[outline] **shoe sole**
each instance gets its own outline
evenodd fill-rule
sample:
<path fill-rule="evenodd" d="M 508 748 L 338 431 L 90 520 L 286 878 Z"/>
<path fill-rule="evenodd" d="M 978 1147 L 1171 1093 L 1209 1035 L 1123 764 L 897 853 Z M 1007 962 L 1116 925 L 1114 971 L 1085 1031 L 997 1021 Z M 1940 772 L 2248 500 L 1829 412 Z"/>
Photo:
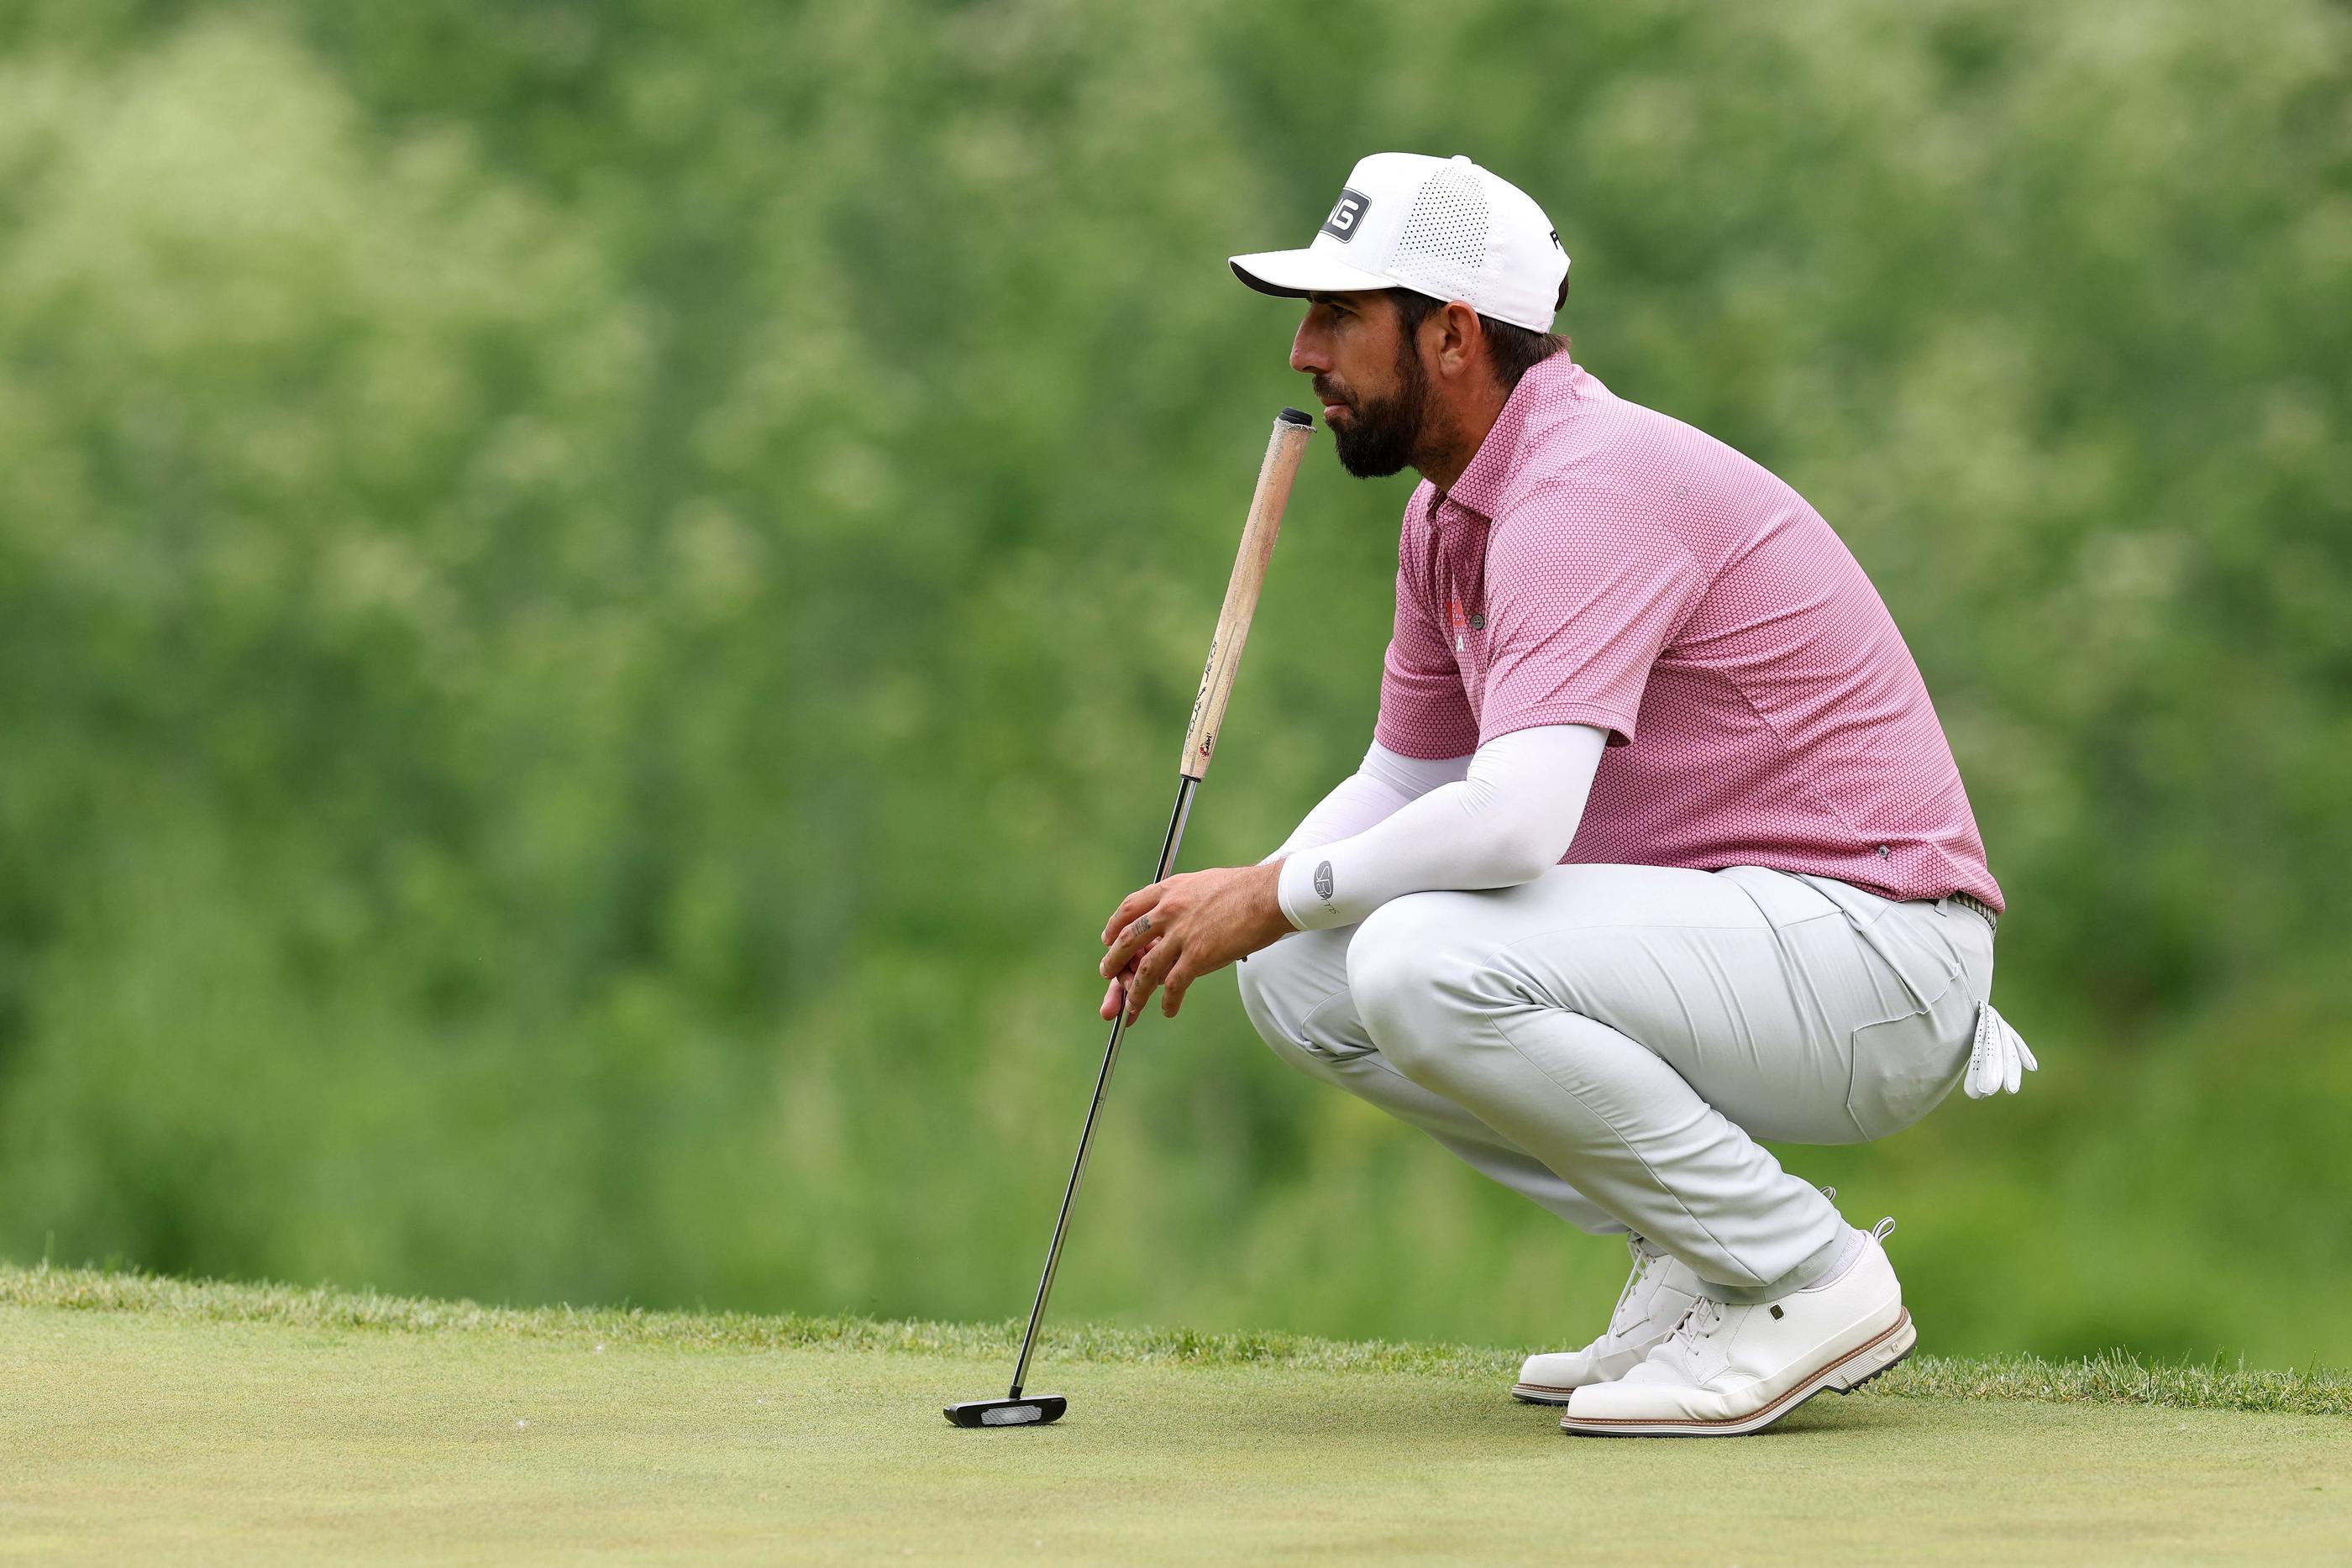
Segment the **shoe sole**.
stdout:
<path fill-rule="evenodd" d="M 1667 1437 L 1737 1436 L 1755 1432 L 1776 1422 L 1823 1390 L 1849 1393 L 1886 1372 L 1915 1352 L 1917 1335 L 1906 1308 L 1893 1326 L 1812 1375 L 1801 1379 L 1788 1392 L 1755 1413 L 1720 1420 L 1657 1420 L 1639 1418 L 1562 1416 L 1562 1431 L 1585 1436 Z"/>
<path fill-rule="evenodd" d="M 1522 1382 L 1515 1384 L 1511 1390 L 1513 1399 L 1525 1404 L 1552 1406 L 1566 1406 L 1574 1388 L 1551 1385 L 1533 1385 Z"/>

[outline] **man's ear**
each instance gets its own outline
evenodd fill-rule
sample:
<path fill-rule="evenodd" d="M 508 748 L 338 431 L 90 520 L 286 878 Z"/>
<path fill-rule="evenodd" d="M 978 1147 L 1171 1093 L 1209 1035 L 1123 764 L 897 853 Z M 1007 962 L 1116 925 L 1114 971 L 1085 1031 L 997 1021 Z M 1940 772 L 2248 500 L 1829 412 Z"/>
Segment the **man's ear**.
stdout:
<path fill-rule="evenodd" d="M 1450 301 L 1428 319 L 1430 325 L 1437 330 L 1433 348 L 1437 370 L 1442 374 L 1459 375 L 1475 362 L 1483 349 L 1484 328 L 1475 312 L 1465 301 Z"/>

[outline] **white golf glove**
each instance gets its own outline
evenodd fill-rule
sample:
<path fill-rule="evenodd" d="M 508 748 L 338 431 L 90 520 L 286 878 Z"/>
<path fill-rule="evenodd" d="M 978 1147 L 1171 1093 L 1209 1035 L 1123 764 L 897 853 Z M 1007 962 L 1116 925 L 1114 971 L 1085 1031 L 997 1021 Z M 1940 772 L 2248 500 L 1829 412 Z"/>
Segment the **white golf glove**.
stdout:
<path fill-rule="evenodd" d="M 1963 1087 L 1969 1098 L 1981 1099 L 2004 1092 L 2013 1094 L 2020 1091 L 2023 1072 L 2039 1069 L 2034 1055 L 2011 1026 L 1988 1003 L 1981 1006 L 1976 1026 L 1972 1051 Z"/>

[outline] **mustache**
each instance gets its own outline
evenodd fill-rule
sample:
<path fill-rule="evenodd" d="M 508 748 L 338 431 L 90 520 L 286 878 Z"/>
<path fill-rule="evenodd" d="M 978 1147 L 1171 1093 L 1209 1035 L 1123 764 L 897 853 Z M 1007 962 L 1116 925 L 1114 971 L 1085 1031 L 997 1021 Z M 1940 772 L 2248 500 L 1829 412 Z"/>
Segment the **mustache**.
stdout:
<path fill-rule="evenodd" d="M 1353 409 L 1354 405 L 1351 400 L 1331 383 L 1318 376 L 1312 379 L 1311 387 L 1314 393 L 1322 402 Z"/>

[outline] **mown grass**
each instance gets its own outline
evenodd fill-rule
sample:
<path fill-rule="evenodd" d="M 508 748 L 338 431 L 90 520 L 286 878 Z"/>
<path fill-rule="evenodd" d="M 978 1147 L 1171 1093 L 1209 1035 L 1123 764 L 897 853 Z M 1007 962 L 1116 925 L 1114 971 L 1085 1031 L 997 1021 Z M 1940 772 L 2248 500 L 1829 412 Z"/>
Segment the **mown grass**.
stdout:
<path fill-rule="evenodd" d="M 48 1265 L 0 1267 L 0 1305 L 142 1314 L 187 1322 L 254 1322 L 410 1334 L 456 1333 L 711 1350 L 815 1349 L 1011 1358 L 1022 1325 L 1016 1322 L 972 1324 L 847 1317 L 559 1306 L 511 1308 L 321 1287 L 199 1281 Z M 2352 1416 L 2352 1374 L 2332 1368 L 2261 1369 L 2226 1363 L 2156 1363 L 2113 1352 L 2062 1362 L 2030 1355 L 1982 1358 L 1919 1355 L 1860 1391 L 1867 1397 L 2019 1400 Z M 1048 1326 L 1040 1360 L 1133 1364 L 1195 1364 L 1504 1379 L 1516 1369 L 1523 1351 L 1494 1347 L 1331 1340 L 1276 1333 L 1205 1333 L 1188 1330 L 1077 1324 Z"/>

